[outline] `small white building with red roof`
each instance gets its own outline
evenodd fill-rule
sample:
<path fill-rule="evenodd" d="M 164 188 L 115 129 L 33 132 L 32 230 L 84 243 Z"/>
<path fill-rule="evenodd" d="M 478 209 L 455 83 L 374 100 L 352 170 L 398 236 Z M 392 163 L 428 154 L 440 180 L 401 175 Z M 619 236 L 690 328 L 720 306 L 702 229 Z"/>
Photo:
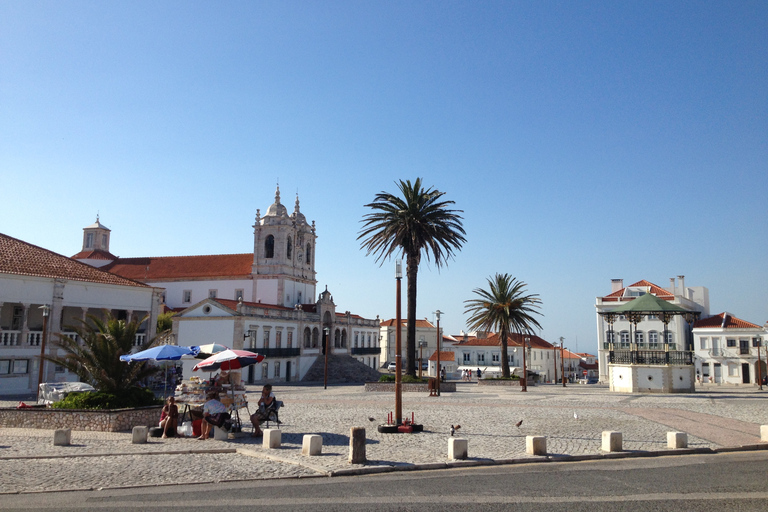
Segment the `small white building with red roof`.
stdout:
<path fill-rule="evenodd" d="M 702 384 L 757 384 L 766 374 L 766 353 L 762 346 L 766 333 L 765 327 L 740 319 L 727 312 L 696 321 L 693 328 L 695 362 L 698 382 Z"/>

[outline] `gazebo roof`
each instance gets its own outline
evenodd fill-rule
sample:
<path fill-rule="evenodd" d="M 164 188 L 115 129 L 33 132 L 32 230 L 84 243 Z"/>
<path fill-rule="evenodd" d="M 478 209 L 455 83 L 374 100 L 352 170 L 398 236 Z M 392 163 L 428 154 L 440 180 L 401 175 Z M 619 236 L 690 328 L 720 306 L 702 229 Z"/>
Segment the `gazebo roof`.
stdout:
<path fill-rule="evenodd" d="M 665 312 L 676 314 L 681 314 L 690 313 L 691 311 L 657 297 L 649 293 L 647 293 L 623 305 L 606 312 L 607 313 L 625 313 L 629 312 L 649 314 L 653 314 Z"/>

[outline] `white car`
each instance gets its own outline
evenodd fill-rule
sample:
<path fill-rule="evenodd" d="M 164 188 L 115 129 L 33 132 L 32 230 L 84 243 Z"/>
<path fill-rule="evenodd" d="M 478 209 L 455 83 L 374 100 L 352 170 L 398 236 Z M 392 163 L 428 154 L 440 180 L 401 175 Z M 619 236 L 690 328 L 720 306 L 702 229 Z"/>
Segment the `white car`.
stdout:
<path fill-rule="evenodd" d="M 390 362 L 387 367 L 388 371 L 392 372 L 396 371 L 396 362 Z"/>

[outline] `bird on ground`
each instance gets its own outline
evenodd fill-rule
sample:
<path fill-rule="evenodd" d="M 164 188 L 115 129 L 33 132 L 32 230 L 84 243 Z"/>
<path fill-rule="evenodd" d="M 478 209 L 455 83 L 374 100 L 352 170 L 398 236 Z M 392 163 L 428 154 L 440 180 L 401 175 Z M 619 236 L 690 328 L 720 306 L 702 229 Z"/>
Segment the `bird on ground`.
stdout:
<path fill-rule="evenodd" d="M 573 416 L 575 420 L 578 420 L 579 418 L 578 414 L 575 411 L 573 415 Z"/>
<path fill-rule="evenodd" d="M 375 418 L 374 417 L 370 417 L 367 419 L 371 422 L 375 421 Z"/>
<path fill-rule="evenodd" d="M 524 420 L 521 420 L 514 425 L 518 428 L 522 425 L 523 421 Z"/>
<path fill-rule="evenodd" d="M 462 427 L 459 425 L 451 425 L 450 430 L 450 435 L 453 437 L 456 431 Z"/>

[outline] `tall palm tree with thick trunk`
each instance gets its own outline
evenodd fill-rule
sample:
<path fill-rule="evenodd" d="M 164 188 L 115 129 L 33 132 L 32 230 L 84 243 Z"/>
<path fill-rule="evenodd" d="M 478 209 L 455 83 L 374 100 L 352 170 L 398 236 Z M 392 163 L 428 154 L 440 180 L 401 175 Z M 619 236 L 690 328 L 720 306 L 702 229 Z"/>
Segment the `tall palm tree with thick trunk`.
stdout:
<path fill-rule="evenodd" d="M 416 309 L 418 269 L 423 253 L 429 261 L 433 260 L 438 269 L 445 264 L 466 241 L 460 211 L 449 208 L 455 201 L 442 200 L 444 192 L 423 188 L 421 179 L 417 178 L 413 183 L 409 180 L 396 182 L 402 197 L 385 192 L 378 193 L 373 202 L 365 206 L 374 211 L 365 215 L 362 221 L 364 226 L 358 237 L 368 255 L 374 254 L 378 263 L 401 251 L 406 260 L 407 290 L 407 312 L 406 375 L 416 376 Z"/>
<path fill-rule="evenodd" d="M 122 391 L 135 386 L 145 378 L 158 372 L 159 368 L 152 367 L 145 362 L 126 364 L 119 357 L 130 353 L 142 321 L 128 321 L 115 319 L 108 311 L 103 319 L 94 315 L 88 315 L 86 320 L 79 320 L 79 325 L 65 328 L 77 333 L 77 337 L 71 338 L 63 334 L 59 334 L 56 343 L 65 353 L 61 356 L 46 356 L 46 359 L 67 369 L 76 375 L 83 382 L 91 384 L 99 391 L 110 393 Z M 141 351 L 152 347 L 157 342 L 157 338 L 147 340 L 137 348 Z"/>
<path fill-rule="evenodd" d="M 526 284 L 507 274 L 497 274 L 492 278 L 488 278 L 488 289 L 477 288 L 472 292 L 478 297 L 465 301 L 465 314 L 469 314 L 468 325 L 470 330 L 481 330 L 498 332 L 500 338 L 501 350 L 502 375 L 505 379 L 510 377 L 510 371 L 507 353 L 507 345 L 509 333 L 526 334 L 533 334 L 533 327 L 541 329 L 540 325 L 533 315 L 541 315 L 538 309 L 541 303 L 537 294 L 526 295 Z M 522 391 L 527 391 L 527 376 L 523 375 Z M 525 359 L 526 347 L 523 345 L 523 358 L 525 367 Z"/>

